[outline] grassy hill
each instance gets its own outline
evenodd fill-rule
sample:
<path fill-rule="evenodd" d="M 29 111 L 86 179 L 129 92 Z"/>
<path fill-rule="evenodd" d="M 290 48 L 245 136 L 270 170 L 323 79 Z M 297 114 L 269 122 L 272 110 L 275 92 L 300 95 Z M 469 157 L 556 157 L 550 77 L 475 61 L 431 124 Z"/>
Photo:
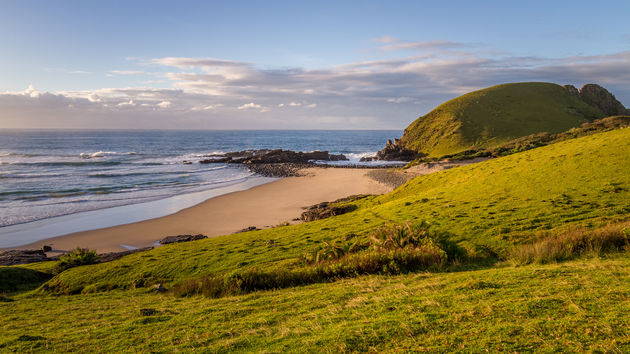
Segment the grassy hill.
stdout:
<path fill-rule="evenodd" d="M 597 108 L 588 104 L 562 86 L 550 83 L 513 83 L 495 86 L 466 94 L 446 102 L 412 123 L 404 132 L 401 141 L 406 148 L 422 152 L 432 156 L 441 156 L 466 150 L 493 147 L 516 138 L 542 132 L 557 133 L 607 115 Z"/>
<path fill-rule="evenodd" d="M 549 230 L 560 229 L 571 223 L 594 227 L 612 220 L 626 220 L 630 211 L 630 134 L 630 129 L 622 129 L 571 140 L 473 165 L 461 167 L 416 178 L 387 195 L 374 197 L 355 202 L 357 211 L 319 221 L 203 240 L 196 242 L 161 247 L 151 251 L 131 255 L 117 261 L 67 270 L 47 283 L 45 291 L 56 293 L 80 293 L 132 287 L 136 284 L 173 283 L 204 274 L 229 274 L 246 269 L 289 269 L 299 267 L 299 257 L 318 248 L 323 242 L 343 238 L 366 241 L 370 233 L 384 225 L 425 220 L 431 222 L 434 230 L 449 234 L 448 239 L 469 250 L 488 249 L 502 257 L 516 244 L 530 242 Z"/>
<path fill-rule="evenodd" d="M 630 207 L 630 129 L 625 128 L 574 139 L 472 165 L 464 166 L 416 178 L 389 194 L 355 201 L 356 211 L 313 222 L 160 247 L 155 250 L 133 254 L 112 262 L 66 269 L 32 293 L 11 293 L 0 299 L 0 331 L 0 350 L 26 351 L 31 350 L 118 350 L 135 346 L 140 350 L 169 351 L 174 349 L 304 351 L 315 345 L 329 351 L 420 349 L 478 351 L 483 349 L 519 351 L 550 350 L 630 351 L 630 258 L 620 243 L 616 253 L 606 253 L 603 244 L 591 243 L 589 250 L 565 235 L 583 235 L 582 240 L 596 240 L 597 232 L 582 231 L 612 223 L 620 225 L 616 232 L 629 239 Z M 326 279 L 314 278 L 300 286 L 215 299 L 199 296 L 180 297 L 152 292 L 151 284 L 162 283 L 169 289 L 202 283 L 208 274 L 222 281 L 248 283 L 247 273 L 262 276 L 303 274 L 314 266 L 304 263 L 304 256 L 335 240 L 365 242 L 383 225 L 410 222 L 431 222 L 431 230 L 445 239 L 444 245 L 460 251 L 460 258 L 452 258 L 453 250 L 447 250 L 448 262 L 410 272 L 393 270 L 388 263 L 374 276 L 359 272 Z M 523 266 L 514 250 L 564 247 L 573 242 L 575 254 Z M 0 276 L 14 268 L 29 270 L 34 274 L 51 272 L 54 262 L 16 267 L 0 267 Z M 332 262 L 324 270 L 341 269 L 345 264 Z M 28 276 L 27 289 L 37 280 Z M 73 296 L 49 296 L 53 294 L 78 294 Z M 557 264 L 555 259 L 574 259 Z"/>

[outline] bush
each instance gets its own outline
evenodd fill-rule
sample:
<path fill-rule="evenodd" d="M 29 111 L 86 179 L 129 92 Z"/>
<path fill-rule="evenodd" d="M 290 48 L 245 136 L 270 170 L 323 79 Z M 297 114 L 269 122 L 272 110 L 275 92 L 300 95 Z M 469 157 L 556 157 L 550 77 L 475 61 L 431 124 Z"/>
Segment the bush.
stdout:
<path fill-rule="evenodd" d="M 565 260 L 588 254 L 594 254 L 598 255 L 604 253 L 626 250 L 630 249 L 630 222 L 611 224 L 594 230 L 590 230 L 585 228 L 577 228 L 569 230 L 561 234 L 550 235 L 533 243 L 520 246 L 514 249 L 511 253 L 510 258 L 513 262 L 518 264 L 541 263 L 546 263 Z"/>
<path fill-rule="evenodd" d="M 186 280 L 173 287 L 173 293 L 177 296 L 186 296 L 200 294 L 210 297 L 218 297 L 243 294 L 255 291 L 285 288 L 370 274 L 386 274 L 390 275 L 431 268 L 439 269 L 446 264 L 449 250 L 456 254 L 454 246 L 448 244 L 442 236 L 429 230 L 429 225 L 425 222 L 415 225 L 408 224 L 384 227 L 372 234 L 370 244 L 349 240 L 338 240 L 326 242 L 312 253 L 302 256 L 301 267 L 292 270 L 282 269 L 263 271 L 256 269 L 239 272 L 229 275 L 209 275 L 199 279 Z"/>
<path fill-rule="evenodd" d="M 60 273 L 67 269 L 78 266 L 85 265 L 94 264 L 98 262 L 98 256 L 95 251 L 91 251 L 88 249 L 81 248 L 77 248 L 71 251 L 66 254 L 62 255 L 59 262 L 56 267 L 56 273 Z"/>

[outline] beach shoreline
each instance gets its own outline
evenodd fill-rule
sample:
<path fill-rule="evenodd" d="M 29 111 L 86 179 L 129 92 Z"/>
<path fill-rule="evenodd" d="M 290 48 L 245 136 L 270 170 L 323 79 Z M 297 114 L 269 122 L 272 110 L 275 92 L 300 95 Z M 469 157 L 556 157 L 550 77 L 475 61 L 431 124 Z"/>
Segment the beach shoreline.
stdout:
<path fill-rule="evenodd" d="M 214 197 L 195 205 L 166 216 L 120 225 L 62 235 L 37 241 L 24 245 L 4 249 L 41 249 L 45 244 L 56 250 L 65 251 L 80 247 L 95 250 L 99 253 L 118 252 L 135 248 L 152 247 L 159 240 L 167 236 L 186 234 L 203 234 L 210 237 L 231 234 L 248 227 L 267 228 L 285 222 L 290 222 L 299 217 L 305 207 L 325 201 L 329 201 L 357 194 L 382 194 L 391 191 L 393 187 L 377 181 L 368 175 L 369 169 L 353 168 L 326 168 L 312 167 L 301 170 L 301 177 L 287 177 L 240 191 L 233 192 Z"/>

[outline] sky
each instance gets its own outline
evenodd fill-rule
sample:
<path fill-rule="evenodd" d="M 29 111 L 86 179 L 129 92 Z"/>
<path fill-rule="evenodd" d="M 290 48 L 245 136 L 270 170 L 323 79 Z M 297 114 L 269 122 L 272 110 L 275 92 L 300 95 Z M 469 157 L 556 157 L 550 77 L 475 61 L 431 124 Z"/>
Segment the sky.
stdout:
<path fill-rule="evenodd" d="M 626 107 L 630 104 L 630 1 L 317 1 L 58 1 L 4 0 L 0 4 L 0 128 L 81 129 L 400 129 L 446 100 L 477 89 L 508 82 L 541 81 L 579 86 L 595 82 L 609 89 Z"/>

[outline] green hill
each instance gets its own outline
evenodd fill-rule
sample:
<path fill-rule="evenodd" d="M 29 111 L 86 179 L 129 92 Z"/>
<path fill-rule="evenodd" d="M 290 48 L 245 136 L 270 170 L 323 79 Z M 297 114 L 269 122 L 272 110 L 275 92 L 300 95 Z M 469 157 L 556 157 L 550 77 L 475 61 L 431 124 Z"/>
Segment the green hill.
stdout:
<path fill-rule="evenodd" d="M 412 123 L 405 131 L 401 141 L 404 147 L 433 156 L 440 156 L 459 152 L 465 150 L 493 147 L 516 138 L 541 132 L 558 133 L 579 125 L 609 115 L 581 99 L 579 95 L 562 86 L 550 83 L 513 83 L 495 86 L 466 94 L 446 102 Z"/>
<path fill-rule="evenodd" d="M 596 226 L 610 221 L 628 218 L 630 209 L 630 129 L 621 129 L 571 140 L 475 164 L 415 178 L 389 194 L 354 202 L 358 208 L 353 212 L 324 220 L 208 239 L 195 242 L 161 247 L 151 251 L 134 254 L 113 262 L 70 269 L 57 276 L 46 284 L 46 292 L 63 293 L 91 292 L 119 288 L 131 288 L 135 284 L 173 283 L 206 274 L 230 274 L 250 269 L 285 269 L 299 268 L 299 257 L 321 246 L 322 242 L 350 236 L 357 240 L 367 240 L 370 233 L 385 224 L 425 220 L 432 223 L 435 230 L 448 233 L 449 239 L 467 249 L 488 249 L 502 257 L 516 244 L 530 242 L 541 232 L 563 228 L 568 224 Z"/>
<path fill-rule="evenodd" d="M 624 352 L 630 350 L 630 262 L 628 241 L 630 233 L 630 129 L 626 128 L 577 138 L 475 164 L 418 177 L 388 194 L 354 201 L 355 211 L 323 220 L 160 247 L 150 251 L 136 253 L 111 262 L 67 269 L 50 280 L 24 276 L 24 284 L 10 284 L 12 289 L 32 289 L 38 281 L 45 282 L 37 291 L 0 295 L 0 340 L 0 351 L 122 351 L 132 349 L 142 351 L 328 351 L 513 351 L 601 351 Z M 338 275 L 324 279 L 304 270 L 314 266 L 304 261 L 304 256 L 334 240 L 368 241 L 379 226 L 423 221 L 431 222 L 431 229 L 443 238 L 438 244 L 427 238 L 423 249 L 442 247 L 448 257 L 446 263 L 407 272 L 396 258 L 366 276 L 366 272 L 333 273 L 348 265 L 333 260 L 316 270 Z M 178 296 L 205 285 L 236 287 L 238 296 Z M 51 272 L 55 264 L 51 262 L 17 267 L 0 267 L 0 275 L 12 277 L 18 267 L 30 275 Z M 295 286 L 255 287 L 277 276 L 311 276 Z M 528 263 L 527 252 L 552 252 L 553 256 Z M 152 290 L 155 283 L 184 292 L 160 293 Z M 361 261 L 364 250 L 338 260 Z M 601 240 L 614 235 L 614 248 Z M 76 294 L 72 296 L 49 296 L 53 294 Z"/>

